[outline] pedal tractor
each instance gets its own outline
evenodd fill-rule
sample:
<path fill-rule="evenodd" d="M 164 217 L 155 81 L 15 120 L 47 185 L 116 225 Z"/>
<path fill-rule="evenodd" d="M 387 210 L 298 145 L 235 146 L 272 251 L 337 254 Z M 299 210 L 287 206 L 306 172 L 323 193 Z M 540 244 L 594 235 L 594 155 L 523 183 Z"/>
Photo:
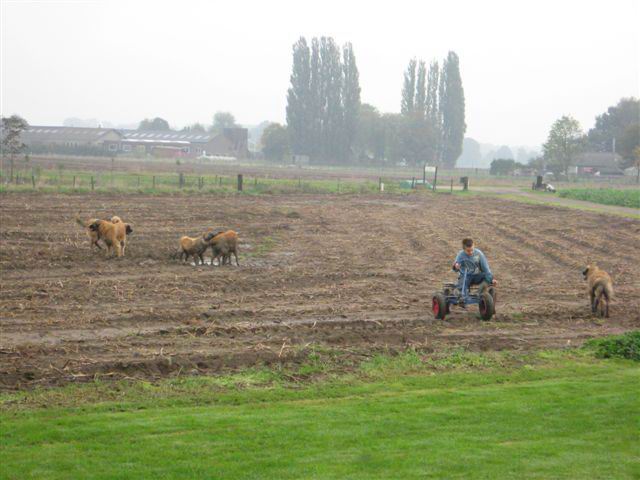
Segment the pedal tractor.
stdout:
<path fill-rule="evenodd" d="M 450 312 L 450 308 L 453 304 L 465 308 L 470 305 L 477 304 L 479 308 L 480 317 L 486 321 L 490 320 L 495 313 L 496 291 L 495 287 L 483 282 L 475 288 L 468 285 L 468 278 L 475 269 L 475 264 L 469 260 L 463 260 L 460 264 L 460 273 L 462 277 L 461 285 L 462 289 L 460 290 L 457 283 L 445 283 L 443 287 L 443 291 L 435 294 L 432 300 L 432 311 L 436 319 L 444 319 Z M 476 292 L 471 292 L 473 288 Z"/>

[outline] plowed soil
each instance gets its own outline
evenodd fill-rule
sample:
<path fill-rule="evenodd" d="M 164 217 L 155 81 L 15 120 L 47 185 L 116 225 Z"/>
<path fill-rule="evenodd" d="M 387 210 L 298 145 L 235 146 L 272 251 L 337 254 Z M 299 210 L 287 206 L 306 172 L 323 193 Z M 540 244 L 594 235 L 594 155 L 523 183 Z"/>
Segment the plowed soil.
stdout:
<path fill-rule="evenodd" d="M 640 328 L 640 220 L 490 199 L 444 195 L 296 196 L 145 196 L 4 194 L 1 200 L 0 265 L 2 271 L 0 309 L 0 389 L 16 389 L 104 378 L 148 378 L 209 373 L 253 365 L 299 361 L 311 351 L 341 353 L 346 359 L 414 347 L 430 352 L 457 346 L 478 350 L 553 348 L 578 345 L 586 338 Z M 450 266 L 464 236 L 472 236 L 487 255 L 499 283 L 497 314 L 489 323 L 478 319 L 476 307 L 454 309 L 445 321 L 434 320 L 430 310 L 432 294 L 446 281 L 454 281 Z M 195 235 L 210 226 L 232 228 L 241 236 L 240 266 L 193 266 L 171 258 L 181 234 Z M 78 211 L 83 218 L 119 215 L 134 226 L 124 259 L 105 258 L 104 251 L 92 251 L 84 231 L 73 221 Z M 592 317 L 581 271 L 585 264 L 594 261 L 612 274 L 617 294 L 608 321 Z"/>

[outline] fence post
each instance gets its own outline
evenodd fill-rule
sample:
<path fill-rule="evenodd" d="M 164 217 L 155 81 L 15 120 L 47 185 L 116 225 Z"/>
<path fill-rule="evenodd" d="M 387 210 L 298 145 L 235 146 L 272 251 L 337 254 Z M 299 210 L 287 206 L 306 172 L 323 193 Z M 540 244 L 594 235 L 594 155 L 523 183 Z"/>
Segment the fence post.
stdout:
<path fill-rule="evenodd" d="M 379 191 L 382 191 L 382 177 L 379 177 Z"/>
<path fill-rule="evenodd" d="M 242 174 L 238 174 L 237 179 L 237 189 L 238 191 L 242 191 L 243 189 L 243 176 Z"/>
<path fill-rule="evenodd" d="M 184 175 L 185 174 L 181 173 L 179 175 L 179 188 L 182 189 L 184 184 Z"/>
<path fill-rule="evenodd" d="M 416 179 L 415 177 L 412 177 L 412 181 L 411 188 L 414 189 L 415 189 Z"/>
<path fill-rule="evenodd" d="M 12 156 L 10 159 L 10 174 L 9 183 L 13 183 L 14 177 L 14 160 Z"/>
<path fill-rule="evenodd" d="M 301 177 L 298 177 L 298 187 L 301 188 Z"/>
<path fill-rule="evenodd" d="M 37 188 L 36 187 L 35 175 L 34 177 L 33 173 L 31 177 L 33 189 Z"/>
<path fill-rule="evenodd" d="M 94 177 L 92 175 L 91 177 L 91 190 L 94 191 L 95 185 Z"/>
<path fill-rule="evenodd" d="M 219 185 L 220 186 L 222 186 L 222 176 L 220 176 L 218 177 Z"/>
<path fill-rule="evenodd" d="M 155 175 L 153 176 L 152 177 L 152 189 L 155 190 L 156 183 L 156 179 Z"/>
<path fill-rule="evenodd" d="M 434 180 L 433 189 L 434 191 L 436 190 L 437 182 L 438 168 L 436 165 L 435 169 Z"/>
<path fill-rule="evenodd" d="M 73 179 L 73 189 L 77 188 L 76 187 L 76 177 L 74 174 Z"/>
<path fill-rule="evenodd" d="M 140 177 L 138 174 L 137 179 L 137 186 L 139 189 L 140 185 Z"/>
<path fill-rule="evenodd" d="M 258 185 L 258 179 L 256 176 L 254 179 L 254 187 L 257 187 Z"/>
<path fill-rule="evenodd" d="M 451 182 L 450 193 L 454 192 L 453 191 L 453 178 L 451 178 Z"/>
<path fill-rule="evenodd" d="M 337 193 L 340 193 L 340 179 L 338 179 L 337 184 Z"/>

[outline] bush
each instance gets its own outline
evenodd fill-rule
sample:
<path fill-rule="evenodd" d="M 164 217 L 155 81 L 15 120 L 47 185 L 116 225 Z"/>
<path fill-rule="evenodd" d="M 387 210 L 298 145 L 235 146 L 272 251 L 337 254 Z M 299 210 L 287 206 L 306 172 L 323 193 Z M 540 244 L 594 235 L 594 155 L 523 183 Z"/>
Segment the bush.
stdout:
<path fill-rule="evenodd" d="M 590 201 L 596 203 L 636 208 L 640 208 L 640 190 L 631 188 L 625 189 L 601 188 L 603 189 L 573 189 L 563 190 L 559 192 L 560 197 L 570 198 L 579 200 Z"/>
<path fill-rule="evenodd" d="M 623 358 L 640 361 L 640 329 L 617 336 L 612 336 L 590 340 L 585 343 L 584 347 L 594 351 L 596 356 L 600 358 Z"/>

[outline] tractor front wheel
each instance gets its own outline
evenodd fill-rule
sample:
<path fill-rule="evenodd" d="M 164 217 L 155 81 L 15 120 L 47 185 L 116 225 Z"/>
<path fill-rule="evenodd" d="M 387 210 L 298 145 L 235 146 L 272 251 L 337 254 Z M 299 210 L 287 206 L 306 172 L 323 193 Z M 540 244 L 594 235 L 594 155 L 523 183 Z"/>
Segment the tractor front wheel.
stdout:
<path fill-rule="evenodd" d="M 441 293 L 438 293 L 433 296 L 432 301 L 432 310 L 435 318 L 443 320 L 448 312 L 448 306 L 446 301 L 446 297 Z"/>
<path fill-rule="evenodd" d="M 483 292 L 480 297 L 479 304 L 479 310 L 482 320 L 487 321 L 491 319 L 495 312 L 495 306 L 493 296 L 487 292 Z"/>

